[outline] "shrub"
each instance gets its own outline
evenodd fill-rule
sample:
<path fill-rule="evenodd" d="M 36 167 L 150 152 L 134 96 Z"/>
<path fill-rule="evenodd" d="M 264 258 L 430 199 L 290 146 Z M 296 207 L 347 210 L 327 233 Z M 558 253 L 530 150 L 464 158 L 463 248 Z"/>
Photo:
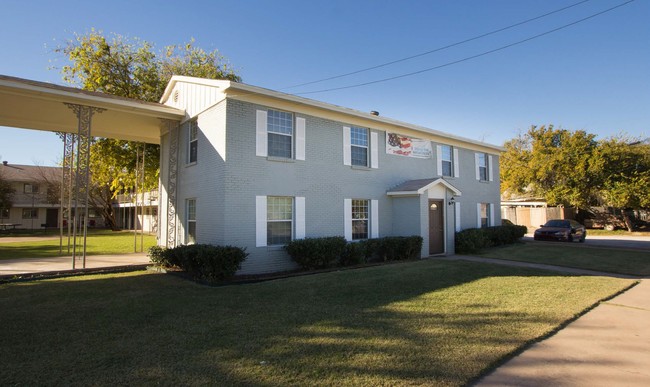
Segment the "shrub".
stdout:
<path fill-rule="evenodd" d="M 362 264 L 367 262 L 368 252 L 368 243 L 365 241 L 360 241 L 358 242 L 353 242 L 347 243 L 343 251 L 339 262 L 341 266 L 350 266 L 355 265 Z"/>
<path fill-rule="evenodd" d="M 187 272 L 195 278 L 214 282 L 230 278 L 240 269 L 242 263 L 248 255 L 243 248 L 228 246 L 216 246 L 204 244 L 197 244 L 193 245 L 184 245 L 169 249 L 155 246 L 149 249 L 149 255 L 152 262 L 170 267 L 175 266 Z"/>
<path fill-rule="evenodd" d="M 291 241 L 285 248 L 292 259 L 305 269 L 320 269 L 329 267 L 339 262 L 347 243 L 344 237 L 324 237 L 322 238 L 309 238 Z"/>
<path fill-rule="evenodd" d="M 514 243 L 526 234 L 527 230 L 526 226 L 510 225 L 497 226 L 479 229 L 475 228 L 463 230 L 455 234 L 455 248 L 457 253 L 463 254 L 478 253 L 483 249 L 489 247 L 505 245 Z"/>
<path fill-rule="evenodd" d="M 372 251 L 380 261 L 389 261 L 413 259 L 419 258 L 423 242 L 423 238 L 419 236 L 412 236 L 408 237 L 387 237 L 371 240 L 369 241 L 372 246 Z"/>

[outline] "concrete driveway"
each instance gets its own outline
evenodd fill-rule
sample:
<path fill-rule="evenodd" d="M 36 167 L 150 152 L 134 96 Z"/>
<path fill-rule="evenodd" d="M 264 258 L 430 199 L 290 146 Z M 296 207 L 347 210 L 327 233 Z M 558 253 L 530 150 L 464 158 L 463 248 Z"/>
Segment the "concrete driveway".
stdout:
<path fill-rule="evenodd" d="M 11 276 L 32 273 L 61 272 L 72 270 L 72 261 L 70 256 L 63 256 L 61 257 L 35 258 L 31 258 L 0 260 L 0 276 Z M 133 254 L 110 255 L 94 255 L 86 257 L 86 269 L 128 266 L 145 265 L 151 263 L 146 253 L 131 253 Z M 77 257 L 75 264 L 77 269 L 82 269 L 82 261 L 81 257 Z"/>

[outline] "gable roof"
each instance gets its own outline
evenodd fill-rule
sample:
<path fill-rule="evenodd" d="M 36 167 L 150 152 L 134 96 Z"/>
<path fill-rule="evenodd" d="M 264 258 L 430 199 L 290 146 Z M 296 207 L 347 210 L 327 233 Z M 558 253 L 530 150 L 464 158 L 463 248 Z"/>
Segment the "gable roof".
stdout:
<path fill-rule="evenodd" d="M 419 179 L 406 181 L 390 189 L 387 193 L 388 196 L 413 196 L 422 194 L 432 187 L 441 184 L 451 191 L 457 196 L 461 196 L 461 191 L 442 178 L 432 178 L 430 179 Z"/>
<path fill-rule="evenodd" d="M 62 170 L 60 167 L 36 166 L 30 165 L 6 164 L 2 163 L 0 166 L 0 177 L 7 181 L 20 182 L 60 181 Z"/>
<path fill-rule="evenodd" d="M 465 147 L 494 154 L 504 151 L 503 147 L 428 128 L 381 116 L 374 115 L 368 112 L 363 112 L 353 109 L 264 88 L 231 81 L 198 78 L 183 76 L 173 76 L 168 84 L 160 102 L 164 104 L 171 104 L 172 92 L 178 83 L 183 83 L 215 89 L 225 97 L 263 104 L 273 100 L 278 104 L 278 108 L 285 106 L 296 109 L 302 109 L 309 114 L 322 117 L 324 113 L 336 114 L 341 121 L 379 129 L 401 131 L 412 132 L 416 136 L 431 137 L 443 143 L 462 143 Z"/>

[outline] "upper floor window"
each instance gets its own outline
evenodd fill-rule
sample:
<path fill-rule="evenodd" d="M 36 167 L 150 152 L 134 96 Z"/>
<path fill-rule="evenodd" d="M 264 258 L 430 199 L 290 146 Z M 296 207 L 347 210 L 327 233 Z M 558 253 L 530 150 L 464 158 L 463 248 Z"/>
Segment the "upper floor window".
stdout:
<path fill-rule="evenodd" d="M 441 172 L 442 176 L 446 176 L 450 177 L 453 176 L 453 166 L 452 151 L 452 147 L 447 145 L 442 145 L 440 149 L 442 150 L 440 155 L 441 159 L 441 167 L 442 171 Z"/>
<path fill-rule="evenodd" d="M 305 134 L 306 120 L 301 117 L 294 117 L 293 113 L 270 109 L 266 110 L 257 110 L 256 117 L 256 155 L 258 156 L 300 160 L 305 160 Z"/>
<path fill-rule="evenodd" d="M 189 126 L 188 147 L 188 163 L 196 163 L 198 158 L 198 124 L 196 121 L 192 121 Z"/>
<path fill-rule="evenodd" d="M 476 179 L 482 181 L 493 181 L 492 170 L 492 156 L 485 153 L 475 153 Z"/>
<path fill-rule="evenodd" d="M 24 185 L 24 193 L 38 193 L 39 191 L 39 185 L 36 184 L 26 183 Z"/>
<path fill-rule="evenodd" d="M 351 164 L 358 166 L 368 166 L 368 130 L 364 128 L 351 127 Z"/>
<path fill-rule="evenodd" d="M 378 168 L 378 134 L 365 128 L 353 127 L 343 127 L 344 165 Z"/>
<path fill-rule="evenodd" d="M 267 121 L 268 145 L 268 156 L 286 158 L 292 158 L 293 119 L 293 114 L 285 112 L 273 110 L 268 110 Z"/>

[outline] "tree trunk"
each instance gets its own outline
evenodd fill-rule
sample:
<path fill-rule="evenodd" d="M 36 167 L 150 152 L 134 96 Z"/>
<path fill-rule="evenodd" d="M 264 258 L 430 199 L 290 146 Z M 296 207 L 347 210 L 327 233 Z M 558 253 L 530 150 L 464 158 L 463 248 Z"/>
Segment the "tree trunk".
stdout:
<path fill-rule="evenodd" d="M 631 232 L 633 231 L 633 223 L 631 217 L 630 217 L 628 212 L 624 210 L 622 210 L 623 217 L 625 225 L 628 231 Z"/>

